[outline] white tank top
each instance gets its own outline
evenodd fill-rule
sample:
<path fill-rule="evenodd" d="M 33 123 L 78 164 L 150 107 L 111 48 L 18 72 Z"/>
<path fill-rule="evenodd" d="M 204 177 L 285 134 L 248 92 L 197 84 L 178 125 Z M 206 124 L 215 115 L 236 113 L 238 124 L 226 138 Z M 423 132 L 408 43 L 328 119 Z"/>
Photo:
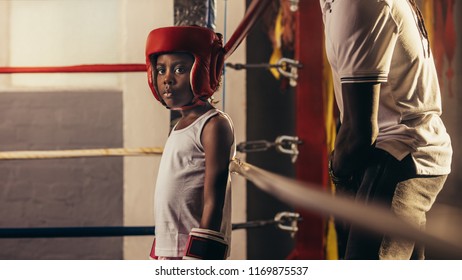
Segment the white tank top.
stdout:
<path fill-rule="evenodd" d="M 199 227 L 202 214 L 205 170 L 205 155 L 201 140 L 201 136 L 205 123 L 212 117 L 218 114 L 225 116 L 228 120 L 234 134 L 233 124 L 228 115 L 217 109 L 211 109 L 197 119 L 189 126 L 180 130 L 173 129 L 165 145 L 159 168 L 156 185 L 154 204 L 156 245 L 155 250 L 157 256 L 176 257 L 183 256 L 183 252 L 187 242 L 190 230 L 195 227 Z M 230 242 L 231 232 L 231 202 L 230 175 L 228 181 L 223 212 L 221 231 L 225 236 L 226 241 Z M 231 147 L 230 160 L 235 156 L 235 139 Z"/>

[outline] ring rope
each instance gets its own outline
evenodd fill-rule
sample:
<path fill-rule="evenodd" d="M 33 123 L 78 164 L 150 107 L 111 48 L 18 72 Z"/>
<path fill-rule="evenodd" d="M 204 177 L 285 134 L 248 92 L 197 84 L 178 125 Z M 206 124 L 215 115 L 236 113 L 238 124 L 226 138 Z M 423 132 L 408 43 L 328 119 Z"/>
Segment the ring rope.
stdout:
<path fill-rule="evenodd" d="M 163 153 L 163 148 L 153 147 L 141 147 L 139 148 L 116 148 L 94 149 L 63 150 L 37 151 L 18 151 L 0 152 L 0 160 L 34 159 L 42 159 L 65 158 L 90 157 L 111 156 L 134 156 L 155 155 L 159 155 Z"/>
<path fill-rule="evenodd" d="M 260 189 L 299 209 L 314 211 L 321 214 L 330 214 L 349 222 L 354 223 L 367 229 L 377 232 L 409 239 L 414 240 L 419 243 L 425 244 L 435 250 L 460 259 L 462 256 L 462 246 L 451 241 L 445 240 L 441 238 L 422 231 L 416 227 L 400 219 L 393 215 L 387 210 L 370 204 L 366 206 L 356 203 L 348 198 L 337 195 L 334 197 L 321 186 L 313 183 L 302 182 L 281 176 L 259 168 L 238 159 L 233 159 L 230 164 L 230 171 L 242 176 L 253 183 Z"/>
<path fill-rule="evenodd" d="M 54 238 L 87 237 L 103 237 L 126 236 L 133 236 L 154 235 L 154 227 L 149 227 L 61 227 L 39 228 L 0 228 L 0 239 L 19 238 Z"/>
<path fill-rule="evenodd" d="M 57 66 L 51 67 L 47 66 L 41 67 L 0 67 L 0 74 L 32 73 L 95 73 L 108 72 L 106 73 L 115 72 L 146 72 L 146 64 L 86 64 L 84 65 L 62 66 Z"/>
<path fill-rule="evenodd" d="M 94 237 L 134 236 L 138 236 L 155 235 L 155 226 L 143 226 L 121 227 L 108 226 L 106 227 L 66 227 L 16 228 L 0 228 L 0 239 L 21 238 L 45 238 Z M 242 223 L 232 223 L 232 230 L 248 229 L 273 225 L 277 225 L 281 230 L 288 231 L 283 226 L 281 229 L 280 225 L 284 225 L 288 220 L 287 213 L 282 212 L 275 216 L 284 216 L 284 219 L 275 219 L 250 221 Z M 297 217 L 296 222 L 302 219 Z M 297 213 L 289 213 L 293 215 Z"/>
<path fill-rule="evenodd" d="M 253 0 L 249 5 L 243 19 L 237 27 L 232 35 L 225 45 L 224 47 L 225 51 L 225 60 L 232 54 L 247 36 L 251 29 L 254 25 L 256 21 L 260 18 L 273 1 L 271 0 Z"/>

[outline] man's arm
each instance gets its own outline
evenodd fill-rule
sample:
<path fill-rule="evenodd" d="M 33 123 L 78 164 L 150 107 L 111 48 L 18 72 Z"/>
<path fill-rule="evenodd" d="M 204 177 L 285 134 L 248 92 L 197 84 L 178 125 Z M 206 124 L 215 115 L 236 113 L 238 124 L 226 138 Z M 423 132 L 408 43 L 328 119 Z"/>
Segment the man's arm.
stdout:
<path fill-rule="evenodd" d="M 380 89 L 380 83 L 346 83 L 342 84 L 342 94 L 344 109 L 344 113 L 343 120 L 336 139 L 335 150 L 332 161 L 332 168 L 335 176 L 343 178 L 350 176 L 366 161 L 375 143 L 378 133 L 378 109 Z"/>

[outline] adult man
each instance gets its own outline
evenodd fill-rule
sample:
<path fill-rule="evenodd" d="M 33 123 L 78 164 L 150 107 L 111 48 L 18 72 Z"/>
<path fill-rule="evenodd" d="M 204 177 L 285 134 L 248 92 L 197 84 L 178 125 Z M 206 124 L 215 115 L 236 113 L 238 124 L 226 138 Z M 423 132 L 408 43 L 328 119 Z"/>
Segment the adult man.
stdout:
<path fill-rule="evenodd" d="M 326 52 L 332 69 L 336 100 L 340 112 L 341 124 L 329 165 L 332 181 L 340 188 L 356 192 L 356 199 L 368 203 L 384 203 L 398 216 L 423 228 L 425 224 L 425 214 L 431 207 L 449 174 L 452 154 L 450 138 L 441 119 L 441 99 L 437 76 L 423 18 L 414 0 L 320 0 L 324 20 Z M 345 259 L 424 259 L 423 248 L 408 240 L 401 240 L 394 237 L 373 235 L 353 225 L 350 230 L 345 255 Z"/>

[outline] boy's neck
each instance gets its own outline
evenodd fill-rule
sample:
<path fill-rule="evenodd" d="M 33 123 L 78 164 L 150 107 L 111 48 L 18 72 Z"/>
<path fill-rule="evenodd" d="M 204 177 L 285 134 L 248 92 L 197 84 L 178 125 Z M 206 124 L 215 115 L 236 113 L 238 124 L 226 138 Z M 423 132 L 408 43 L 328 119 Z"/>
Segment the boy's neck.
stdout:
<path fill-rule="evenodd" d="M 207 102 L 203 105 L 199 106 L 191 108 L 192 109 L 184 110 L 180 111 L 182 118 L 187 118 L 195 116 L 199 116 L 203 114 L 209 110 L 213 108 L 213 106 L 208 102 Z"/>
<path fill-rule="evenodd" d="M 187 127 L 192 124 L 195 120 L 211 109 L 215 108 L 208 102 L 203 105 L 189 109 L 190 110 L 184 110 L 180 111 L 182 116 L 178 122 L 178 123 L 175 130 L 180 130 Z"/>

